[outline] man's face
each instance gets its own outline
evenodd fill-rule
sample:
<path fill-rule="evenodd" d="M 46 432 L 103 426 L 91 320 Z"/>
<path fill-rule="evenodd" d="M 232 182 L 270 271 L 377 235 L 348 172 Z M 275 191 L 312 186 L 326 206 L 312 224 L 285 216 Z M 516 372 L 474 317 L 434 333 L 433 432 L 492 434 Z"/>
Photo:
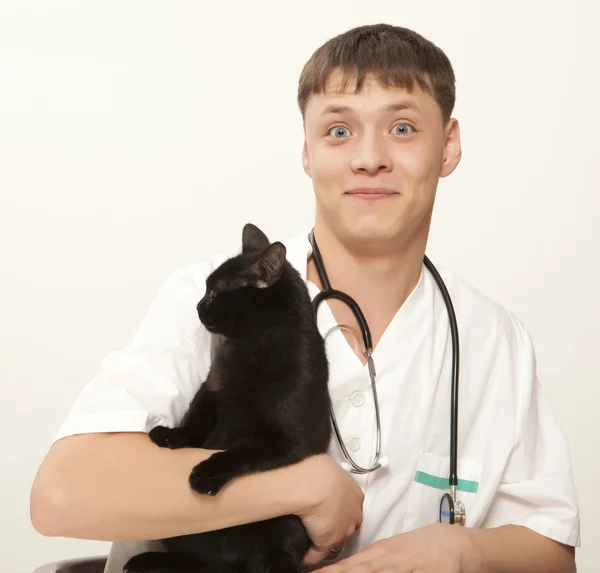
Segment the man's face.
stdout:
<path fill-rule="evenodd" d="M 372 77 L 368 78 L 360 93 L 353 93 L 353 85 L 350 81 L 344 94 L 339 90 L 341 75 L 335 72 L 330 78 L 325 93 L 310 96 L 305 111 L 305 142 L 303 150 L 303 167 L 312 180 L 317 202 L 317 224 L 326 226 L 339 237 L 364 241 L 409 240 L 419 237 L 426 240 L 439 177 L 445 177 L 453 171 L 460 160 L 460 139 L 458 123 L 453 119 L 444 127 L 440 109 L 436 101 L 416 85 L 411 94 L 405 88 L 388 88 Z"/>

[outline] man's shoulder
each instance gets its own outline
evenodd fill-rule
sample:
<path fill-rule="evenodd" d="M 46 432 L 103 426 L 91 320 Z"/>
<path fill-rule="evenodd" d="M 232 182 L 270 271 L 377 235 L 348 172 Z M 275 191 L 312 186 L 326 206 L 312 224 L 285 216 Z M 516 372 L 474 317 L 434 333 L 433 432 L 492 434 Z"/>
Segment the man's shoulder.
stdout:
<path fill-rule="evenodd" d="M 503 338 L 509 340 L 530 344 L 530 336 L 522 320 L 512 310 L 477 287 L 472 283 L 455 272 L 446 268 L 440 268 L 439 272 L 445 283 L 450 294 L 459 326 L 463 325 L 475 336 L 494 333 Z"/>

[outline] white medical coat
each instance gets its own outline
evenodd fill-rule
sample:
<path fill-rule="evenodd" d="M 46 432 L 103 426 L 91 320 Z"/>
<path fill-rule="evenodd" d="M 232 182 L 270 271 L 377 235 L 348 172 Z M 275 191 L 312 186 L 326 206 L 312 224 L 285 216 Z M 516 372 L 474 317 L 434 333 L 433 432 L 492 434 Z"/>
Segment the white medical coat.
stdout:
<path fill-rule="evenodd" d="M 439 270 L 451 295 L 458 322 L 461 350 L 458 447 L 458 496 L 466 506 L 466 526 L 487 528 L 507 524 L 519 524 L 555 540 L 578 547 L 580 543 L 579 511 L 567 446 L 559 424 L 542 391 L 536 372 L 534 349 L 529 335 L 519 319 L 443 268 Z M 445 305 L 433 278 L 424 266 L 419 282 L 391 322 L 374 351 L 382 431 L 382 454 L 390 458 L 390 467 L 362 476 L 353 476 L 365 493 L 363 524 L 339 558 L 361 551 L 377 540 L 438 521 L 440 497 L 448 490 L 451 368 L 451 341 Z M 199 322 L 195 306 L 205 292 L 205 278 L 233 252 L 177 270 L 166 280 L 129 346 L 106 356 L 98 375 L 85 386 L 55 438 L 91 432 L 147 432 L 157 425 L 177 425 L 207 374 L 218 341 Z M 363 366 L 339 329 L 327 336 L 327 353 L 330 364 L 330 390 L 340 430 L 354 459 L 363 466 L 371 463 L 375 445 L 374 411 L 367 366 Z M 306 233 L 285 242 L 288 259 L 306 281 L 307 263 L 311 250 Z M 113 544 L 106 573 L 120 573 L 127 558 L 156 544 L 141 542 Z M 320 304 L 317 323 L 323 336 L 337 322 L 326 303 Z M 335 460 L 343 461 L 337 441 L 332 438 L 330 454 Z M 315 285 L 308 283 L 311 298 L 319 291 Z"/>

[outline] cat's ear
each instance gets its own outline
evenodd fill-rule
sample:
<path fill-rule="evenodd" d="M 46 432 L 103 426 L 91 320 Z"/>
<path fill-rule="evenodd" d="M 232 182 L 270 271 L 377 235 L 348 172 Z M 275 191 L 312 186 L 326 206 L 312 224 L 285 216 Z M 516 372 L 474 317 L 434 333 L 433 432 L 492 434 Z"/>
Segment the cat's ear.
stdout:
<path fill-rule="evenodd" d="M 265 288 L 270 286 L 280 279 L 282 274 L 286 258 L 286 247 L 280 242 L 275 242 L 266 249 L 258 259 L 251 267 L 251 271 L 256 279 L 256 286 L 260 288 Z"/>
<path fill-rule="evenodd" d="M 257 227 L 251 223 L 247 223 L 243 228 L 242 239 L 242 252 L 245 253 L 255 251 L 263 251 L 269 247 L 270 242 L 265 234 Z"/>

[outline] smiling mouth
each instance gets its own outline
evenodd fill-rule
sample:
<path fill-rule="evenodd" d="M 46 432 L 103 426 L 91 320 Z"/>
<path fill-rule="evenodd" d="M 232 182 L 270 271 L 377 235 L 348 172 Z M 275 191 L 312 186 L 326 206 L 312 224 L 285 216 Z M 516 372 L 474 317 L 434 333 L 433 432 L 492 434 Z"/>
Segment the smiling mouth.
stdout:
<path fill-rule="evenodd" d="M 361 199 L 370 200 L 374 200 L 381 199 L 390 198 L 394 196 L 394 194 L 376 193 L 354 193 L 349 196 Z"/>
<path fill-rule="evenodd" d="M 356 188 L 346 192 L 343 194 L 350 196 L 361 199 L 370 200 L 375 200 L 389 198 L 399 195 L 397 191 L 385 188 Z"/>

